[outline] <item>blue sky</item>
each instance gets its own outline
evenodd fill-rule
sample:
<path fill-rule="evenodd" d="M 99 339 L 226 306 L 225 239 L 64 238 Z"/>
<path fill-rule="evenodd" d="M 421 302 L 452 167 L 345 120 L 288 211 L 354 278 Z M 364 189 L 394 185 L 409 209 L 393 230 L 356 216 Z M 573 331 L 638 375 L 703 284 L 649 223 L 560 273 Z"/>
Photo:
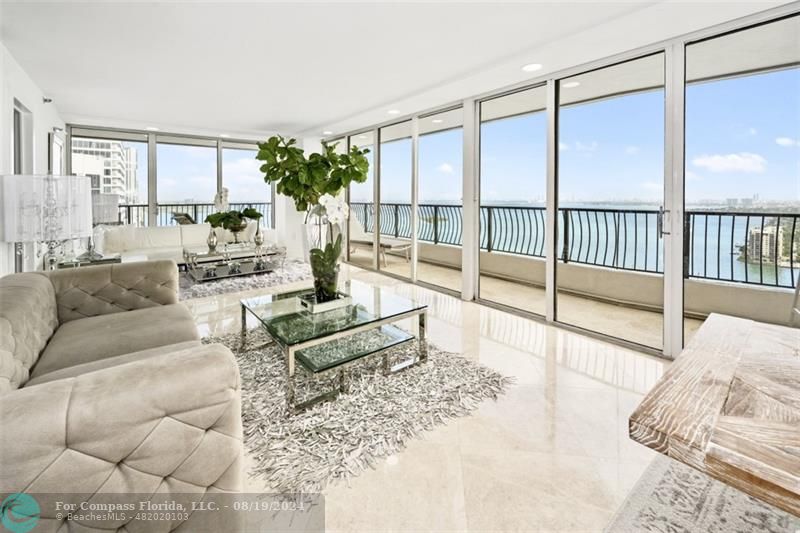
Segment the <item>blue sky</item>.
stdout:
<path fill-rule="evenodd" d="M 800 69 L 796 69 L 690 85 L 686 95 L 686 203 L 753 197 L 757 193 L 761 199 L 800 201 Z M 559 145 L 560 195 L 562 203 L 617 201 L 659 203 L 663 193 L 663 91 L 653 91 L 561 108 Z M 546 156 L 546 116 L 542 112 L 484 123 L 481 128 L 481 201 L 485 203 L 513 201 L 543 203 L 545 195 Z M 213 148 L 158 145 L 159 201 L 211 201 L 215 192 L 215 152 Z M 420 136 L 420 202 L 425 203 L 461 203 L 462 131 L 457 129 Z M 226 186 L 231 188 L 231 201 L 266 201 L 270 194 L 259 173 L 254 151 L 225 150 L 223 165 Z M 406 139 L 382 144 L 382 201 L 410 203 L 411 173 L 411 141 Z M 130 143 L 138 147 L 141 200 L 145 201 L 146 179 L 146 144 Z M 352 201 L 372 201 L 372 179 L 354 187 L 351 192 Z"/>
<path fill-rule="evenodd" d="M 216 190 L 216 149 L 212 147 L 205 147 L 159 144 L 157 150 L 158 201 L 162 203 L 181 202 L 188 200 L 198 203 L 212 203 Z M 232 203 L 258 203 L 270 201 L 270 189 L 265 183 L 259 169 L 260 163 L 254 158 L 257 151 L 223 148 L 223 185 L 229 188 L 229 198 Z M 139 193 L 139 202 L 147 203 L 147 145 L 143 143 L 125 143 L 137 149 Z"/>

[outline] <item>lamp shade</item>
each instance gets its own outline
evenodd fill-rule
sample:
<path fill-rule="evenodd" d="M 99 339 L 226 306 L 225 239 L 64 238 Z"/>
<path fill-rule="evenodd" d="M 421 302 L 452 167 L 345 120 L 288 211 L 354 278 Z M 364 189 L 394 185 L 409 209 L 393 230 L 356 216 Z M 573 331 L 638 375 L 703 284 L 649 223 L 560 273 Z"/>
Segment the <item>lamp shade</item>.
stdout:
<path fill-rule="evenodd" d="M 92 235 L 91 178 L 74 176 L 30 175 L 2 175 L 0 179 L 0 205 L 2 212 L 0 219 L 0 240 L 7 242 L 40 242 L 63 241 Z"/>

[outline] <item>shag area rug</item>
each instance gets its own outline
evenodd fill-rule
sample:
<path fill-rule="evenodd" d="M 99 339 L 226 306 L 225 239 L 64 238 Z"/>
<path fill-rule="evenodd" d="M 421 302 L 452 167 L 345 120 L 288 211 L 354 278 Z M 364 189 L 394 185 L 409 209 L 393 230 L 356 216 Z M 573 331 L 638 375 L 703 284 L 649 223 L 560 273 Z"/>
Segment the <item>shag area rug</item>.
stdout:
<path fill-rule="evenodd" d="M 646 470 L 611 523 L 606 529 L 606 533 L 746 533 L 753 532 L 776 533 L 795 533 L 800 530 L 800 519 L 749 496 L 690 467 L 664 456 L 658 456 Z"/>
<path fill-rule="evenodd" d="M 239 334 L 205 338 L 203 342 L 222 342 L 236 354 L 242 378 L 242 412 L 245 446 L 257 463 L 251 474 L 263 479 L 277 492 L 319 492 L 330 482 L 347 480 L 376 465 L 384 458 L 403 449 L 409 440 L 419 437 L 421 433 L 471 412 L 483 401 L 503 393 L 512 380 L 454 353 L 445 352 L 429 344 L 427 362 L 388 376 L 382 375 L 381 356 L 369 357 L 346 370 L 348 390 L 331 401 L 321 403 L 299 414 L 288 416 L 285 395 L 285 364 L 280 351 L 272 344 L 258 346 L 267 341 L 267 335 L 258 329 L 248 332 L 248 344 L 241 350 Z M 298 364 L 295 379 L 297 401 L 335 388 L 335 378 L 317 381 Z M 417 341 L 394 347 L 389 353 L 392 364 L 411 358 L 417 351 Z"/>
<path fill-rule="evenodd" d="M 180 273 L 179 284 L 180 288 L 179 295 L 179 300 L 185 300 L 248 290 L 252 289 L 270 287 L 299 281 L 312 279 L 310 266 L 305 262 L 294 260 L 286 260 L 283 267 L 267 273 L 236 277 L 204 282 L 196 282 L 190 278 L 188 274 L 184 272 Z"/>

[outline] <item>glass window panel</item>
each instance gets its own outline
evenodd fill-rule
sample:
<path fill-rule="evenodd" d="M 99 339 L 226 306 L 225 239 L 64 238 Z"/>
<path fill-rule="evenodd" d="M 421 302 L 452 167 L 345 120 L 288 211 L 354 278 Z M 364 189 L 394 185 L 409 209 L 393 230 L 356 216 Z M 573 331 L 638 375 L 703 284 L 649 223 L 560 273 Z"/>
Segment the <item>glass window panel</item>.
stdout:
<path fill-rule="evenodd" d="M 480 108 L 480 282 L 479 291 L 480 297 L 541 315 L 545 315 L 545 207 L 547 164 L 547 143 L 546 87 L 540 86 L 482 102 Z"/>
<path fill-rule="evenodd" d="M 380 242 L 379 269 L 407 278 L 411 276 L 411 227 L 412 157 L 411 121 L 401 123 L 385 127 L 380 130 L 380 221 L 381 231 L 379 236 Z"/>
<path fill-rule="evenodd" d="M 71 167 L 74 174 L 92 177 L 93 217 L 95 223 L 107 223 L 118 222 L 139 226 L 146 226 L 148 222 L 148 184 L 147 171 L 148 151 L 146 142 L 73 136 L 71 150 Z M 101 176 L 106 178 L 101 182 Z"/>
<path fill-rule="evenodd" d="M 213 202 L 217 189 L 217 156 L 215 147 L 157 143 L 157 196 L 158 208 L 157 225 L 174 225 L 173 213 L 185 213 L 198 223 L 203 221 L 207 215 L 213 212 Z"/>
<path fill-rule="evenodd" d="M 264 175 L 260 170 L 261 162 L 255 159 L 258 151 L 256 147 L 252 149 L 230 148 L 222 148 L 222 182 L 229 192 L 229 201 L 232 209 L 240 210 L 250 206 L 256 209 L 263 215 L 261 222 L 266 228 L 271 226 L 272 189 L 264 180 Z"/>
<path fill-rule="evenodd" d="M 349 241 L 348 252 L 349 262 L 367 269 L 373 267 L 375 210 L 374 201 L 374 168 L 373 164 L 374 140 L 372 130 L 349 137 L 349 145 L 371 150 L 367 155 L 369 166 L 368 179 L 363 183 L 351 183 L 349 192 L 350 216 L 348 223 L 348 237 Z"/>
<path fill-rule="evenodd" d="M 687 341 L 709 313 L 716 312 L 770 322 L 788 323 L 792 292 L 800 274 L 800 86 L 800 16 L 794 16 L 686 46 L 685 204 L 686 229 L 684 257 L 687 273 L 684 284 L 684 334 Z"/>
<path fill-rule="evenodd" d="M 660 53 L 559 80 L 558 165 L 557 320 L 589 330 L 659 349 L 663 346 L 663 242 L 658 230 L 659 210 L 663 202 L 664 178 L 664 54 Z"/>
<path fill-rule="evenodd" d="M 419 118 L 418 163 L 419 172 L 418 247 L 417 277 L 420 281 L 461 292 L 462 225 L 463 215 L 462 208 L 463 112 L 460 108 Z"/>

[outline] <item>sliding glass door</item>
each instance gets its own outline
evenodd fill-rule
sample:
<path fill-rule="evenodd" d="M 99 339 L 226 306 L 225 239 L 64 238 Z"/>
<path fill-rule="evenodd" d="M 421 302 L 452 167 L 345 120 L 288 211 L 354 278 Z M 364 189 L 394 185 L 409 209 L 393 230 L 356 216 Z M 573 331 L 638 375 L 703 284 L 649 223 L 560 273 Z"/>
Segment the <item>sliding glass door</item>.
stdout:
<path fill-rule="evenodd" d="M 376 240 L 374 231 L 375 227 L 375 207 L 374 203 L 375 195 L 374 187 L 375 183 L 374 174 L 374 136 L 372 130 L 348 137 L 349 147 L 367 148 L 371 151 L 366 156 L 369 162 L 369 174 L 367 180 L 362 183 L 351 183 L 349 190 L 349 197 L 350 215 L 348 223 L 348 251 L 349 261 L 355 265 L 365 268 L 374 268 L 376 264 L 375 253 Z"/>
<path fill-rule="evenodd" d="M 657 349 L 663 346 L 664 249 L 661 230 L 664 195 L 664 132 L 665 124 L 664 53 L 659 53 L 563 79 L 558 81 L 558 217 L 556 320 L 563 323 Z"/>
<path fill-rule="evenodd" d="M 400 123 L 384 127 L 379 130 L 380 149 L 379 166 L 380 201 L 379 214 L 381 231 L 378 236 L 379 243 L 378 269 L 407 279 L 411 279 L 412 213 L 412 170 L 413 162 L 411 121 L 405 121 Z"/>
<path fill-rule="evenodd" d="M 544 316 L 546 307 L 545 290 L 545 203 L 547 179 L 547 141 L 546 86 L 539 86 L 480 102 L 480 206 L 479 213 L 480 235 L 480 265 L 479 294 L 480 298 Z"/>
<path fill-rule="evenodd" d="M 716 312 L 776 323 L 790 323 L 793 289 L 800 275 L 800 15 L 690 44 L 686 47 L 686 105 L 684 283 L 684 316 L 685 338 L 689 339 L 709 313 Z"/>
<path fill-rule="evenodd" d="M 462 191 L 463 187 L 462 165 L 463 143 L 463 112 L 461 107 L 419 118 L 418 158 L 419 180 L 418 188 L 419 196 L 417 231 L 418 247 L 417 280 L 457 292 L 461 291 L 461 274 L 463 231 Z"/>

